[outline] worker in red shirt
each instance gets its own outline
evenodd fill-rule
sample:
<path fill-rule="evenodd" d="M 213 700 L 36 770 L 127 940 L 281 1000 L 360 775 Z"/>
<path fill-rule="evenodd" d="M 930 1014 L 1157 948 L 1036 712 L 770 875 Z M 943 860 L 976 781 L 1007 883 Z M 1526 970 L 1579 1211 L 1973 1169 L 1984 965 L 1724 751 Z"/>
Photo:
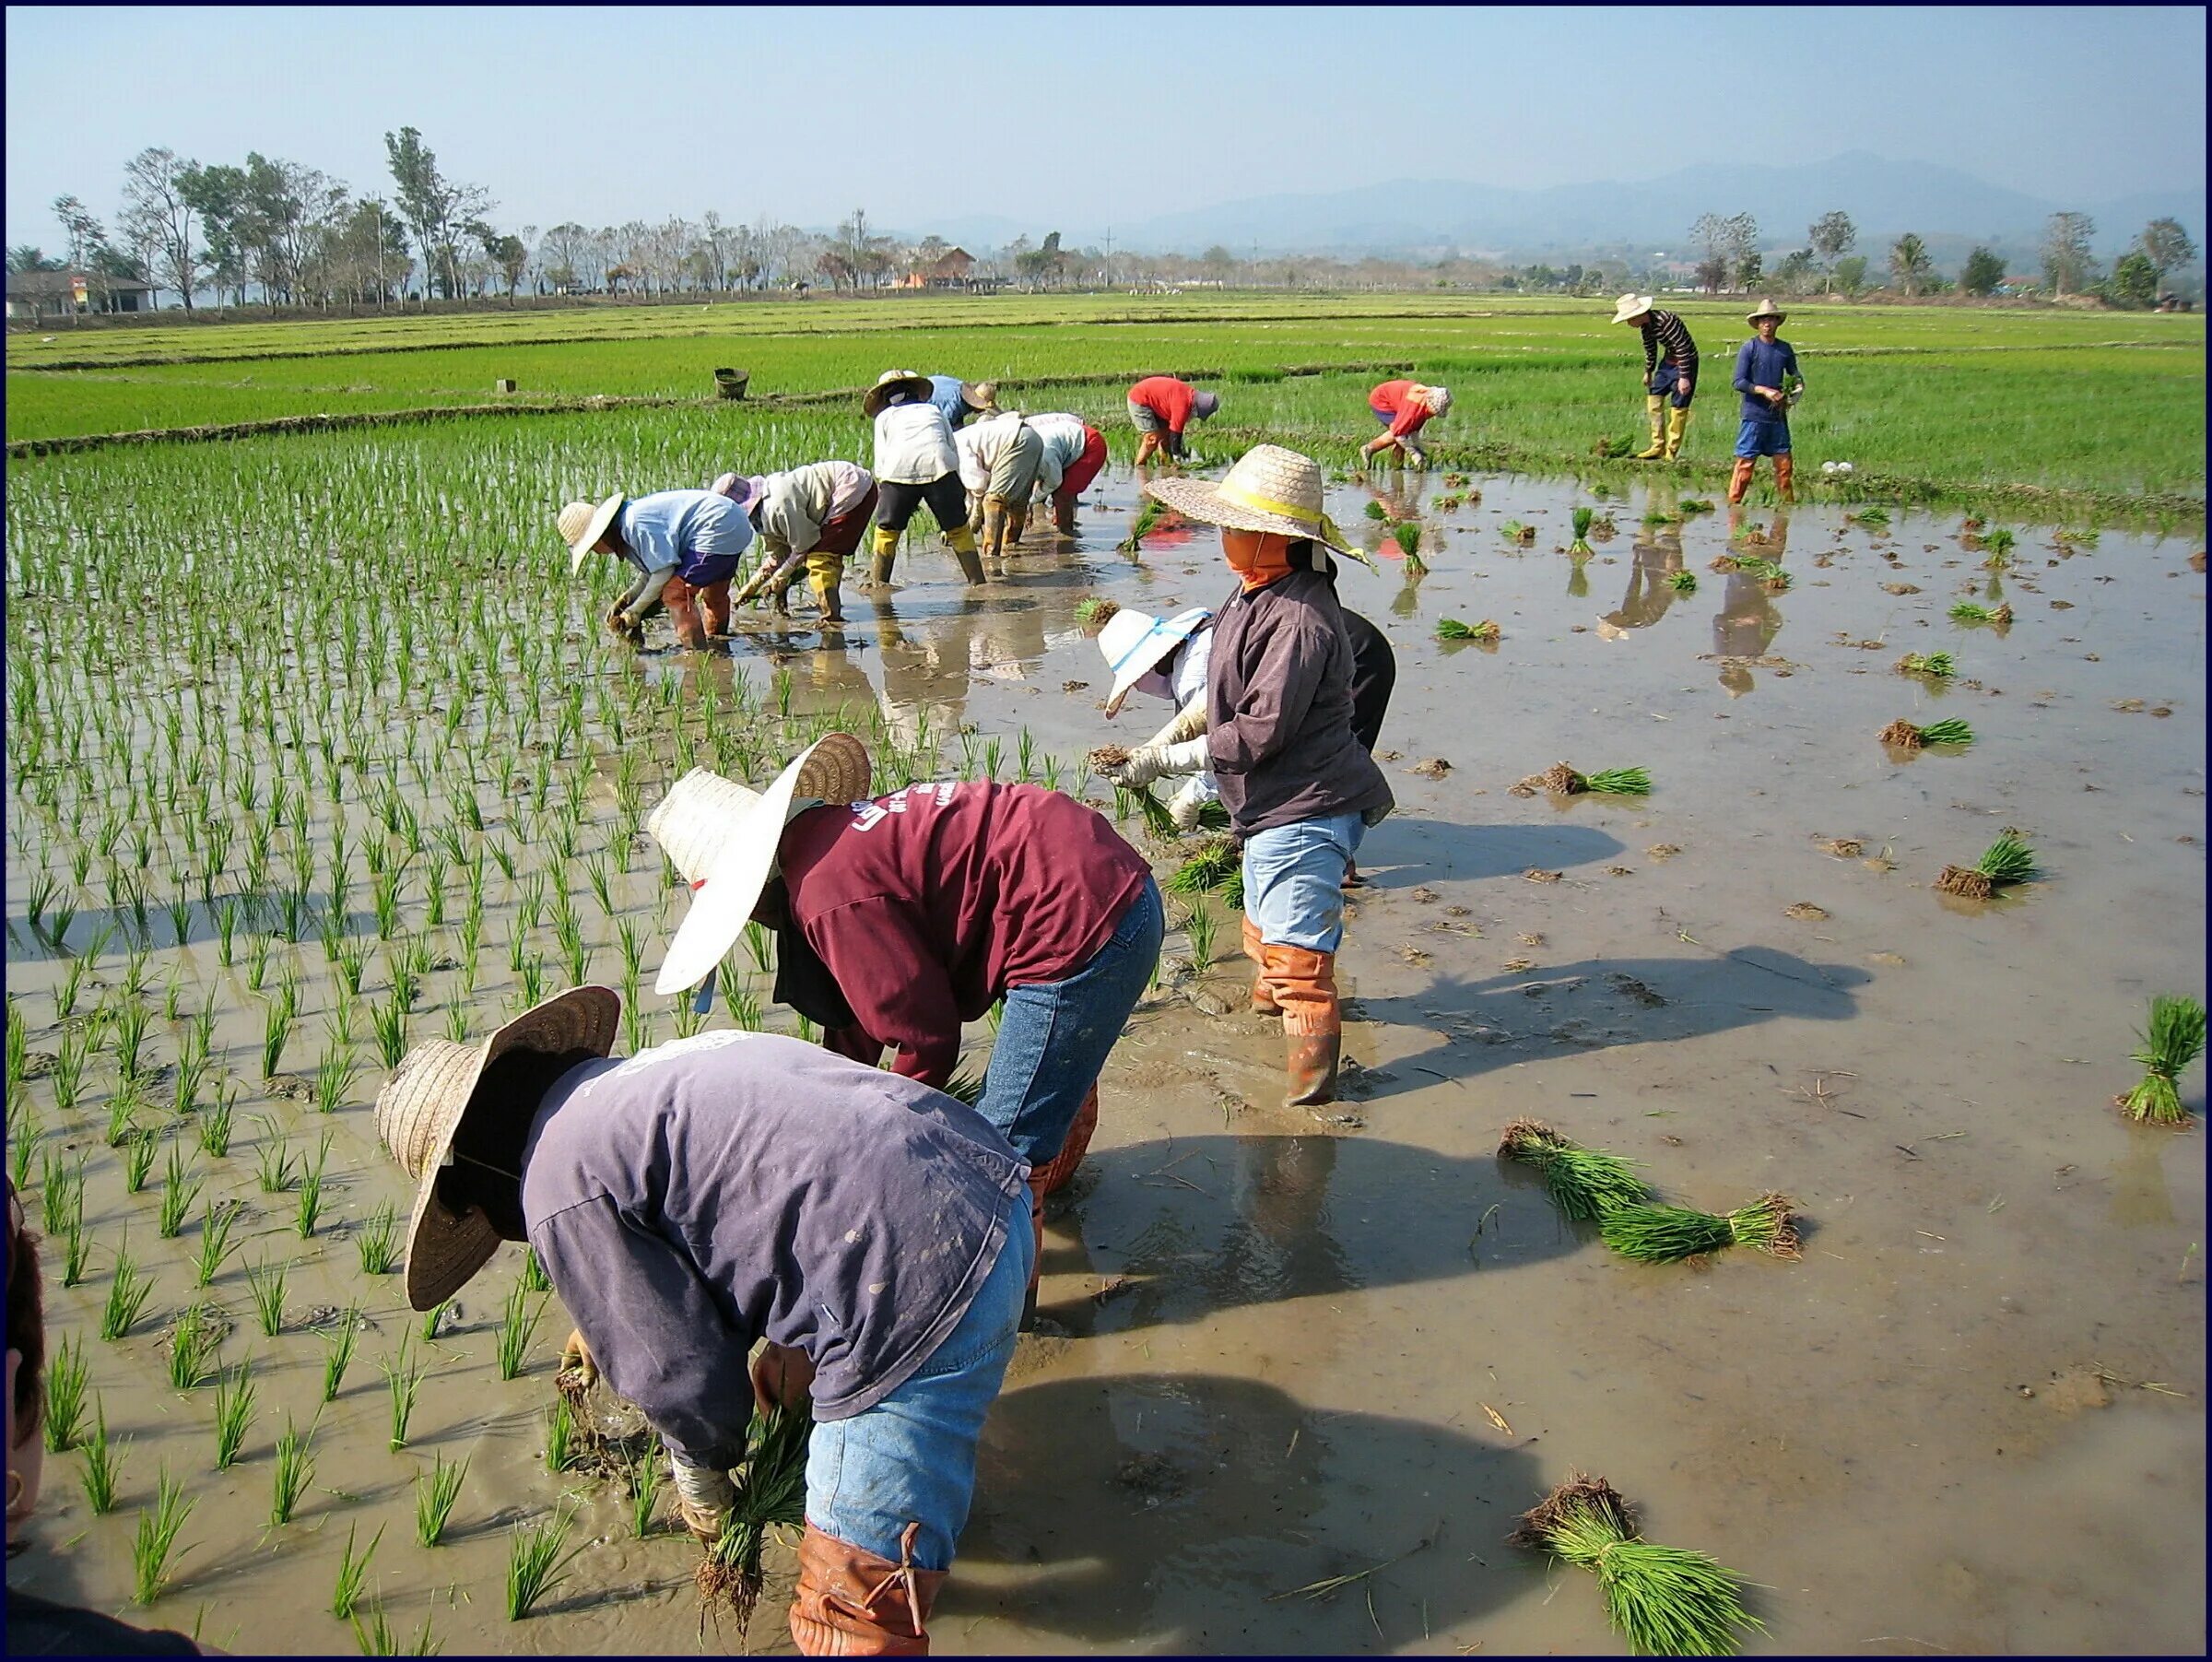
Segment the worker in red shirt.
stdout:
<path fill-rule="evenodd" d="M 890 1047 L 894 1072 L 942 1090 L 953 1081 L 963 1028 L 1004 1001 L 977 1109 L 1030 1165 L 1033 1226 L 1041 1243 L 1042 1197 L 1070 1181 L 1096 1125 L 1098 1076 L 1157 966 L 1165 925 L 1161 899 L 1146 860 L 1097 811 L 1057 790 L 982 780 L 923 784 L 875 797 L 869 752 L 853 736 L 834 732 L 808 748 L 761 795 L 700 769 L 682 778 L 648 819 L 648 829 L 696 893 L 655 985 L 662 994 L 684 991 L 711 976 L 753 920 L 776 933 L 775 998 L 819 1025 L 829 1049 L 874 1066 Z"/>
<path fill-rule="evenodd" d="M 1191 419 L 1208 419 L 1218 410 L 1218 397 L 1172 376 L 1161 375 L 1142 379 L 1130 389 L 1127 401 L 1130 419 L 1141 437 L 1135 462 L 1140 466 L 1162 452 L 1171 460 L 1179 462 L 1188 459 L 1183 436 Z"/>
<path fill-rule="evenodd" d="M 1417 468 L 1425 466 L 1427 454 L 1416 437 L 1430 419 L 1447 414 L 1452 401 L 1449 390 L 1440 386 L 1430 386 L 1409 380 L 1393 380 L 1375 386 L 1370 395 L 1370 409 L 1385 430 L 1361 447 L 1362 461 L 1370 460 L 1385 450 L 1395 448 L 1408 464 Z"/>

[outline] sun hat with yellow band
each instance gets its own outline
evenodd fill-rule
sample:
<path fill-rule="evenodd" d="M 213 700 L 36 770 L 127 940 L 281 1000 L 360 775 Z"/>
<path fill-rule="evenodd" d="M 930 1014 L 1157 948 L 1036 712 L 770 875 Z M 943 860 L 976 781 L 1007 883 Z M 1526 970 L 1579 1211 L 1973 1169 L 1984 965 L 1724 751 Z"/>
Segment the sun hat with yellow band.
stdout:
<path fill-rule="evenodd" d="M 1228 528 L 1312 539 L 1336 550 L 1359 557 L 1343 534 L 1324 510 L 1324 481 L 1321 467 L 1312 458 L 1274 444 L 1260 444 L 1243 454 L 1218 484 L 1198 480 L 1163 478 L 1147 482 L 1146 491 L 1187 519 Z"/>

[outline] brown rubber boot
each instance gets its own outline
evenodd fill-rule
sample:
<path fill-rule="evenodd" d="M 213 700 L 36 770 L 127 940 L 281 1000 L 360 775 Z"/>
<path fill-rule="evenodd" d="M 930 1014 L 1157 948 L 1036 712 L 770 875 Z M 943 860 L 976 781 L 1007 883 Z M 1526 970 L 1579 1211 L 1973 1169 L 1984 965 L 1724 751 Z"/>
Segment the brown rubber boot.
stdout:
<path fill-rule="evenodd" d="M 1255 977 L 1252 992 L 1250 1008 L 1254 1014 L 1279 1015 L 1279 1007 L 1267 980 L 1267 964 L 1259 926 L 1248 916 L 1242 920 L 1242 941 L 1244 954 L 1255 963 Z"/>
<path fill-rule="evenodd" d="M 725 637 L 730 636 L 732 606 L 730 580 L 724 579 L 697 591 L 707 632 L 710 636 Z"/>
<path fill-rule="evenodd" d="M 901 1561 L 896 1563 L 820 1531 L 809 1522 L 798 1547 L 799 1578 L 788 1616 L 789 1629 L 800 1653 L 812 1656 L 928 1656 L 926 1620 L 947 1573 L 920 1569 L 912 1563 L 912 1545 L 921 1525 L 910 1522 L 901 1538 Z"/>
<path fill-rule="evenodd" d="M 1775 477 L 1779 499 L 1782 502 L 1794 503 L 1795 500 L 1794 492 L 1794 464 L 1792 455 L 1786 452 L 1774 457 Z"/>
<path fill-rule="evenodd" d="M 661 598 L 668 612 L 678 643 L 687 649 L 700 650 L 709 644 L 708 631 L 701 619 L 698 599 L 703 593 L 680 577 L 671 576 L 662 591 Z"/>
<path fill-rule="evenodd" d="M 1322 1035 L 1287 1034 L 1287 1076 L 1288 1086 L 1284 1106 L 1316 1106 L 1335 1102 L 1340 1059 L 1341 1033 L 1333 1032 Z"/>
<path fill-rule="evenodd" d="M 890 582 L 900 533 L 879 525 L 873 530 L 871 577 L 874 583 L 879 586 L 888 585 Z"/>
<path fill-rule="evenodd" d="M 1079 1107 L 1059 1152 L 1032 1172 L 1030 1182 L 1041 1196 L 1056 1194 L 1071 1182 L 1091 1141 L 1098 1123 L 1099 1095 L 1095 1083 Z"/>
<path fill-rule="evenodd" d="M 1335 1100 L 1341 1043 L 1341 1011 L 1334 978 L 1334 955 L 1292 946 L 1269 943 L 1263 946 L 1267 975 L 1282 1014 L 1287 1041 L 1288 1106 L 1315 1106 Z"/>
<path fill-rule="evenodd" d="M 1003 501 L 995 498 L 986 498 L 981 508 L 980 555 L 986 560 L 1003 558 L 1006 526 L 1006 515 Z"/>
<path fill-rule="evenodd" d="M 1754 458 L 1743 457 L 1735 460 L 1727 495 L 1727 501 L 1732 506 L 1740 504 L 1744 499 L 1755 469 Z"/>
<path fill-rule="evenodd" d="M 1077 502 L 1074 494 L 1064 495 L 1056 493 L 1053 498 L 1053 519 L 1055 530 L 1062 535 L 1072 537 L 1077 534 Z"/>

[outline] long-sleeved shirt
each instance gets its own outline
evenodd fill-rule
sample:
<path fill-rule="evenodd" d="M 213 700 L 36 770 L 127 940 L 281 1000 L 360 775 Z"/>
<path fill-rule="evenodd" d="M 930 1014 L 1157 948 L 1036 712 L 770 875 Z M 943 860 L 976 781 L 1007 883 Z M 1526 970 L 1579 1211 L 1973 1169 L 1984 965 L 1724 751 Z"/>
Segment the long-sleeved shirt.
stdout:
<path fill-rule="evenodd" d="M 816 1364 L 812 1409 L 817 1420 L 842 1420 L 875 1405 L 914 1373 L 957 1325 L 1004 1247 L 1008 1200 L 1022 1189 L 1027 1169 L 1003 1137 L 969 1106 L 935 1091 L 786 1037 L 720 1030 L 571 1069 L 547 1093 L 525 1141 L 521 1192 L 528 1238 L 612 1389 L 635 1403 L 689 1463 L 725 1468 L 741 1457 L 753 1401 L 747 1356 L 759 1337 L 802 1350 Z"/>
<path fill-rule="evenodd" d="M 1371 409 L 1378 415 L 1391 418 L 1387 435 L 1395 438 L 1417 434 L 1434 413 L 1426 401 L 1414 395 L 1414 390 L 1419 383 L 1410 380 L 1394 380 L 1376 385 L 1371 393 Z"/>
<path fill-rule="evenodd" d="M 964 394 L 965 383 L 960 378 L 933 373 L 928 378 L 933 389 L 929 402 L 944 415 L 949 427 L 957 430 L 971 418 L 978 414 L 976 407 L 967 402 Z"/>
<path fill-rule="evenodd" d="M 1129 403 L 1149 409 L 1162 419 L 1170 432 L 1179 437 L 1183 433 L 1193 413 L 1197 389 L 1191 384 L 1174 377 L 1162 375 L 1146 378 L 1132 385 L 1127 396 Z"/>
<path fill-rule="evenodd" d="M 822 525 L 858 506 L 876 483 L 869 471 L 843 460 L 830 460 L 768 476 L 759 501 L 752 510 L 764 563 L 772 567 L 793 555 L 810 552 L 818 545 Z"/>
<path fill-rule="evenodd" d="M 1301 820 L 1384 807 L 1395 800 L 1381 772 L 1353 734 L 1350 643 L 1330 576 L 1314 570 L 1294 570 L 1264 587 L 1234 593 L 1219 608 L 1208 657 L 1208 758 L 1234 830 L 1241 836 Z"/>
<path fill-rule="evenodd" d="M 957 470 L 958 461 L 952 429 L 935 405 L 925 401 L 888 405 L 875 418 L 874 476 L 880 481 L 926 485 Z"/>
<path fill-rule="evenodd" d="M 961 483 L 971 494 L 1001 496 L 1026 504 L 1037 482 L 1042 454 L 1042 442 L 1019 415 L 1007 412 L 987 418 L 954 434 Z"/>
<path fill-rule="evenodd" d="M 747 515 L 727 498 L 704 490 L 671 490 L 627 500 L 612 525 L 630 563 L 644 576 L 670 571 L 696 586 L 704 586 L 733 575 L 755 534 Z"/>
<path fill-rule="evenodd" d="M 1787 407 L 1771 405 L 1767 399 L 1755 394 L 1752 388 L 1761 386 L 1787 392 L 1790 378 L 1799 374 L 1794 348 L 1779 338 L 1770 344 L 1755 336 L 1744 342 L 1736 356 L 1733 385 L 1742 395 L 1741 414 L 1744 419 L 1766 422 L 1787 422 Z"/>
<path fill-rule="evenodd" d="M 1026 416 L 1029 426 L 1038 434 L 1044 447 L 1038 489 L 1047 495 L 1058 489 L 1067 470 L 1081 458 L 1090 430 L 1079 417 L 1065 412 L 1051 412 Z"/>
<path fill-rule="evenodd" d="M 1065 980 L 1098 952 L 1148 876 L 1148 865 L 1098 812 L 1061 793 L 1032 785 L 968 782 L 915 784 L 873 802 L 810 808 L 785 829 L 779 851 L 792 923 L 826 967 L 855 1020 L 824 1037 L 840 1054 L 873 1063 L 889 1044 L 898 1073 L 940 1087 L 951 1079 L 963 1021 L 979 1020 L 1009 986 Z"/>
<path fill-rule="evenodd" d="M 1653 308 L 1645 313 L 1640 326 L 1644 353 L 1644 374 L 1647 380 L 1655 370 L 1663 355 L 1667 362 L 1694 375 L 1698 365 L 1698 355 L 1694 341 L 1681 318 L 1670 311 Z"/>

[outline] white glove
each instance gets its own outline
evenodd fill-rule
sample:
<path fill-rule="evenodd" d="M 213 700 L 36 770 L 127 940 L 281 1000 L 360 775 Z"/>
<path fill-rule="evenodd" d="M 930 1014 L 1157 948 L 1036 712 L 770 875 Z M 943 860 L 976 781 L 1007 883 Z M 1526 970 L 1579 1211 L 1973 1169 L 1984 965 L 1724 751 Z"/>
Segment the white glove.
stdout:
<path fill-rule="evenodd" d="M 671 1446 L 668 1451 L 673 1479 L 679 1496 L 679 1513 L 688 1529 L 706 1541 L 718 1538 L 736 1499 L 735 1488 L 727 1471 L 710 1467 L 693 1465 Z"/>
<path fill-rule="evenodd" d="M 1205 772 L 1192 775 L 1166 804 L 1171 819 L 1178 832 L 1187 833 L 1196 829 L 1203 807 L 1214 798 L 1215 794 Z"/>
<path fill-rule="evenodd" d="M 1407 436 L 1400 441 L 1406 455 L 1407 467 L 1416 471 L 1424 470 L 1427 462 L 1426 452 Z"/>
<path fill-rule="evenodd" d="M 1147 741 L 1147 746 L 1164 747 L 1183 742 L 1206 734 L 1208 725 L 1206 699 L 1203 692 L 1192 700 L 1178 714 Z"/>
<path fill-rule="evenodd" d="M 1134 752 L 1121 768 L 1108 771 L 1105 775 L 1112 783 L 1136 789 L 1166 775 L 1181 775 L 1204 771 L 1208 761 L 1206 743 L 1202 737 L 1179 744 L 1145 746 Z"/>

